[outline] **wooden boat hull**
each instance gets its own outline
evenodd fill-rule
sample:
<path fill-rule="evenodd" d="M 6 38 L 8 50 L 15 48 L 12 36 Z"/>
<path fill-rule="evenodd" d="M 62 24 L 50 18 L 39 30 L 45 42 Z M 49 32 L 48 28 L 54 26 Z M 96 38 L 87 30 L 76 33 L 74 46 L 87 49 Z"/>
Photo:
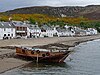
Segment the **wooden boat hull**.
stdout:
<path fill-rule="evenodd" d="M 38 62 L 60 62 L 58 63 L 64 62 L 64 61 L 68 56 L 71 52 L 70 51 L 62 52 L 57 52 L 59 53 L 55 52 L 57 53 L 52 53 L 48 56 L 43 57 L 45 56 L 41 56 L 42 52 L 44 54 L 42 51 L 41 54 L 36 54 L 38 55 L 33 54 L 33 56 L 30 52 L 32 51 L 25 51 L 25 53 L 21 53 L 22 51 L 22 49 L 17 47 L 16 49 L 16 53 L 19 57 L 20 56 L 31 58 L 34 60 L 32 61 L 37 61 L 37 57 L 38 58 Z M 20 52 L 19 53 L 19 51 L 20 51 Z"/>

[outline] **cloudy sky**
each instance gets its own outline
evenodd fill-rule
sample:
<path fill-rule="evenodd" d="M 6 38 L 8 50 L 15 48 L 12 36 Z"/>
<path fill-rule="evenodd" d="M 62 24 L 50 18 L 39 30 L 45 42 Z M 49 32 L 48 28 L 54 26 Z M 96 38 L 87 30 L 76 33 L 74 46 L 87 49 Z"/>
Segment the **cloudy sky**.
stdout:
<path fill-rule="evenodd" d="M 100 0 L 0 0 L 0 12 L 3 11 L 11 10 L 17 8 L 27 7 L 34 6 L 80 6 L 93 5 L 91 4 L 96 5 L 100 5 Z"/>

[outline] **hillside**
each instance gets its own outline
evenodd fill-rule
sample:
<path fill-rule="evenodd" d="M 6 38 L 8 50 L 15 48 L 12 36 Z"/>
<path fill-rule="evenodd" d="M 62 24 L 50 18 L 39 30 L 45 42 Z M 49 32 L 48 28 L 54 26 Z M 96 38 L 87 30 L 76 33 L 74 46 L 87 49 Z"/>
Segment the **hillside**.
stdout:
<path fill-rule="evenodd" d="M 56 7 L 42 6 L 29 7 L 16 9 L 14 10 L 7 11 L 4 13 L 11 14 L 44 14 L 52 16 L 61 17 L 78 17 L 82 16 L 86 18 L 93 19 L 98 19 L 96 20 L 100 19 L 100 15 L 99 17 L 100 13 L 100 5 L 91 5 L 84 7 L 74 6 L 70 6 L 60 7 Z"/>
<path fill-rule="evenodd" d="M 80 12 L 79 15 L 82 15 L 87 18 L 92 19 L 99 19 L 100 21 L 100 5 L 88 5 L 90 6 L 86 6 L 84 11 Z"/>

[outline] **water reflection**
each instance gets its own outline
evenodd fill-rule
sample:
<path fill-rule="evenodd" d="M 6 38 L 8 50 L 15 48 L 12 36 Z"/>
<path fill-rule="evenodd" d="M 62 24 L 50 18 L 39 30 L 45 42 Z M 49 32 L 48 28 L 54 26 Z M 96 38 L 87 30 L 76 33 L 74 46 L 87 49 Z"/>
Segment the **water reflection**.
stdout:
<path fill-rule="evenodd" d="M 23 71 L 26 75 L 26 71 L 27 73 L 38 74 L 44 74 L 42 75 L 47 74 L 45 75 L 50 74 L 59 74 L 66 69 L 67 69 L 67 70 L 71 68 L 70 66 L 65 63 L 36 63 L 32 62 L 32 63 L 26 65 L 20 69 L 19 69 L 22 74 Z"/>
<path fill-rule="evenodd" d="M 64 62 L 62 63 L 38 63 L 32 62 L 22 67 L 23 68 L 27 68 L 28 67 L 32 69 L 33 68 L 37 68 L 50 67 L 62 67 L 69 68 L 71 66 L 67 65 L 68 64 Z"/>

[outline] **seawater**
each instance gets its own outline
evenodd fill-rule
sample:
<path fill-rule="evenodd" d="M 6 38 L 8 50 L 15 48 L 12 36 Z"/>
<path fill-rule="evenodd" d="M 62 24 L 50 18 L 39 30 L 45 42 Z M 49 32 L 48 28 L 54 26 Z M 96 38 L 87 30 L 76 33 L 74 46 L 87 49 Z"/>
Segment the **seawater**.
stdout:
<path fill-rule="evenodd" d="M 94 40 L 96 41 L 91 41 L 83 43 L 77 46 L 73 49 L 74 51 L 65 61 L 64 63 L 38 63 L 38 64 L 33 62 L 26 65 L 22 67 L 12 70 L 6 72 L 1 74 L 2 75 L 100 75 L 100 40 Z"/>

